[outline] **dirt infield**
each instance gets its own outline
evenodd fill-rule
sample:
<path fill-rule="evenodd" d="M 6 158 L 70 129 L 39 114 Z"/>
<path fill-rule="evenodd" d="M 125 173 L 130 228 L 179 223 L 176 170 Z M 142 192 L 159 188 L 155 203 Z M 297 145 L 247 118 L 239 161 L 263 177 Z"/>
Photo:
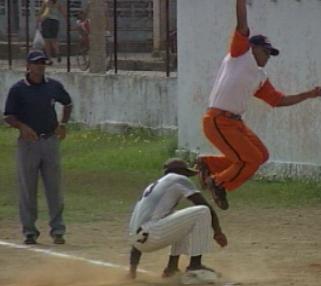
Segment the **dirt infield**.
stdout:
<path fill-rule="evenodd" d="M 204 263 L 222 273 L 221 281 L 233 281 L 240 282 L 245 286 L 321 286 L 321 228 L 320 223 L 321 209 L 283 209 L 277 210 L 271 209 L 257 210 L 253 209 L 233 210 L 219 213 L 223 227 L 229 239 L 229 246 L 225 249 L 216 248 L 213 254 L 205 256 Z M 128 216 L 109 219 L 107 222 L 91 223 L 79 225 L 68 223 L 67 244 L 59 246 L 53 245 L 47 234 L 47 227 L 45 222 L 39 222 L 39 228 L 43 232 L 36 247 L 80 257 L 113 263 L 116 268 L 94 265 L 84 261 L 79 261 L 68 258 L 56 257 L 46 254 L 33 252 L 27 249 L 20 249 L 0 246 L 0 286 L 103 286 L 116 285 L 127 286 L 178 285 L 177 279 L 169 280 L 160 278 L 160 274 L 166 262 L 168 249 L 151 254 L 145 254 L 142 258 L 141 268 L 150 271 L 150 273 L 139 273 L 137 281 L 129 281 L 126 277 L 126 271 L 121 266 L 127 266 L 128 256 L 128 247 L 126 243 L 126 231 Z M 20 226 L 17 221 L 0 220 L 0 241 L 21 244 Z M 181 270 L 185 268 L 187 261 L 184 257 L 181 262 Z"/>

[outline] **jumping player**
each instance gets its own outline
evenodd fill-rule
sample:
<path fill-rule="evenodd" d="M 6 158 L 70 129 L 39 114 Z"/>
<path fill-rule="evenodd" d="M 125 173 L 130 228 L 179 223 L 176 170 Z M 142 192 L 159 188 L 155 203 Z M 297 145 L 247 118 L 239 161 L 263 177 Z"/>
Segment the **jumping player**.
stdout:
<path fill-rule="evenodd" d="M 310 98 L 320 97 L 321 93 L 320 87 L 316 87 L 311 90 L 294 95 L 287 96 L 274 88 L 263 69 L 271 56 L 279 56 L 279 50 L 274 48 L 266 36 L 262 35 L 256 35 L 249 37 L 250 33 L 247 21 L 247 15 L 246 0 L 236 0 L 236 6 L 237 26 L 230 46 L 230 50 L 222 63 L 209 98 L 209 104 L 207 112 L 203 115 L 203 130 L 207 138 L 218 150 L 222 152 L 224 156 L 200 156 L 197 161 L 202 185 L 210 190 L 214 200 L 220 208 L 226 210 L 229 206 L 226 196 L 226 191 L 233 191 L 247 181 L 269 157 L 268 150 L 257 136 L 246 125 L 242 119 L 242 115 L 245 111 L 248 100 L 252 95 L 264 101 L 273 107 L 291 106 Z"/>
<path fill-rule="evenodd" d="M 215 272 L 201 264 L 202 255 L 210 250 L 213 238 L 222 247 L 227 246 L 227 240 L 221 229 L 218 219 L 215 212 L 202 195 L 195 187 L 189 177 L 197 174 L 197 170 L 189 168 L 185 161 L 175 158 L 167 161 L 164 166 L 164 176 L 146 188 L 141 198 L 137 203 L 131 217 L 129 228 L 129 237 L 132 248 L 130 255 L 130 278 L 136 278 L 136 270 L 140 260 L 142 252 L 152 252 L 166 247 L 171 245 L 171 250 L 167 267 L 163 270 L 163 277 L 170 277 L 179 271 L 178 266 L 179 256 L 183 254 L 190 256 L 190 263 L 187 268 L 187 272 L 195 271 L 193 274 L 197 275 L 197 271 L 201 270 L 203 275 Z M 174 212 L 174 207 L 185 197 L 196 205 L 194 206 L 185 208 Z"/>

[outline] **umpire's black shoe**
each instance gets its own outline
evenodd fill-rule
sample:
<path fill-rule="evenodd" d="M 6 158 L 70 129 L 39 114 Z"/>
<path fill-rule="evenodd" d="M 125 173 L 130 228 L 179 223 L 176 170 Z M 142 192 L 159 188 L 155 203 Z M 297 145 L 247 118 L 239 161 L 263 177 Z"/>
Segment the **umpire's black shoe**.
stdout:
<path fill-rule="evenodd" d="M 26 235 L 26 237 L 24 241 L 24 244 L 28 245 L 32 245 L 37 244 L 36 237 L 35 235 Z"/>
<path fill-rule="evenodd" d="M 53 236 L 53 240 L 54 244 L 65 244 L 65 240 L 62 234 L 57 234 Z"/>
<path fill-rule="evenodd" d="M 229 204 L 226 197 L 226 193 L 225 188 L 221 186 L 217 186 L 214 180 L 210 177 L 207 180 L 207 185 L 210 191 L 215 202 L 219 208 L 223 210 L 227 210 L 229 208 Z"/>

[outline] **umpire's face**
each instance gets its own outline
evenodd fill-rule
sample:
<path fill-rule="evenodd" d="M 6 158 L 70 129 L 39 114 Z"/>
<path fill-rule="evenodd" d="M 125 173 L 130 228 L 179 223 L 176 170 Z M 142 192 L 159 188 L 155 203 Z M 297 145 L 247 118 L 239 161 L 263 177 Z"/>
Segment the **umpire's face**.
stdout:
<path fill-rule="evenodd" d="M 43 77 L 45 72 L 46 62 L 45 60 L 38 60 L 40 61 L 30 62 L 27 65 L 27 67 L 28 71 L 31 75 L 39 77 Z"/>

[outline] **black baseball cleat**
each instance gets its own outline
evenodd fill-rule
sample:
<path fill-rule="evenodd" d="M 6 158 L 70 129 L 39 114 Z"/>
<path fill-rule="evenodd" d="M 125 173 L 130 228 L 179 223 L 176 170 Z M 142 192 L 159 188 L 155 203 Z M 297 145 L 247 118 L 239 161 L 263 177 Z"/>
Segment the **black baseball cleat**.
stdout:
<path fill-rule="evenodd" d="M 37 244 L 36 237 L 35 235 L 26 235 L 26 237 L 24 241 L 24 244 L 28 245 L 32 245 Z"/>
<path fill-rule="evenodd" d="M 65 240 L 62 234 L 57 234 L 53 236 L 53 240 L 54 244 L 65 244 Z"/>
<path fill-rule="evenodd" d="M 226 210 L 229 208 L 229 204 L 226 197 L 226 192 L 224 187 L 220 186 L 217 185 L 213 179 L 214 178 L 208 177 L 206 181 L 209 191 L 210 191 L 214 201 L 220 209 L 225 210 Z"/>

